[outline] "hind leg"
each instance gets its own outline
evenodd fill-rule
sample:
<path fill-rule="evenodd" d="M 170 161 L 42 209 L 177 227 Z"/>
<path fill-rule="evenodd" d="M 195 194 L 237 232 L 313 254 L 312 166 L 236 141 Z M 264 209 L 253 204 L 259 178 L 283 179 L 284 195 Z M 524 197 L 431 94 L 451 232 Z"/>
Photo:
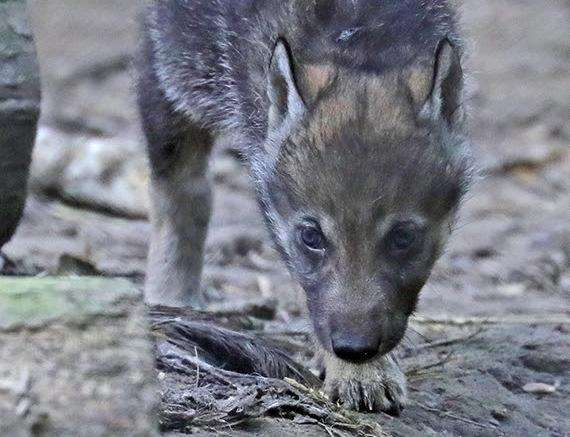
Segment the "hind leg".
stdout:
<path fill-rule="evenodd" d="M 211 210 L 211 190 L 207 172 L 209 154 L 212 146 L 212 136 L 206 131 L 190 124 L 172 109 L 156 85 L 156 81 L 143 78 L 139 91 L 139 104 L 148 146 L 151 169 L 151 216 L 152 228 L 145 289 L 145 300 L 151 304 L 200 307 L 204 303 L 200 283 L 203 261 L 204 244 Z"/>

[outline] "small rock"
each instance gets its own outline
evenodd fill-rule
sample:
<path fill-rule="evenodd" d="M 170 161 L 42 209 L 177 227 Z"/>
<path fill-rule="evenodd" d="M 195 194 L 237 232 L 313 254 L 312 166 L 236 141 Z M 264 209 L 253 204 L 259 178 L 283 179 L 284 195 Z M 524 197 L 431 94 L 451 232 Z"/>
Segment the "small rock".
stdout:
<path fill-rule="evenodd" d="M 5 255 L 1 252 L 0 253 L 0 274 L 5 275 L 9 274 L 10 273 L 16 269 L 15 265 L 12 260 L 11 260 Z"/>
<path fill-rule="evenodd" d="M 500 420 L 504 420 L 508 418 L 509 414 L 507 408 L 503 407 L 504 406 L 500 406 L 492 409 L 491 414 L 494 418 L 500 421 Z"/>
<path fill-rule="evenodd" d="M 523 386 L 523 390 L 528 393 L 539 394 L 550 394 L 555 393 L 557 389 L 557 385 L 553 385 L 544 383 L 531 382 L 533 383 L 528 383 Z"/>
<path fill-rule="evenodd" d="M 526 290 L 526 286 L 522 283 L 510 283 L 508 284 L 504 284 L 498 287 L 498 291 L 503 295 L 508 296 L 518 296 L 524 294 Z"/>
<path fill-rule="evenodd" d="M 485 258 L 490 258 L 496 256 L 497 254 L 496 250 L 492 247 L 481 247 L 474 250 L 473 255 L 476 258 L 482 259 Z"/>
<path fill-rule="evenodd" d="M 73 275 L 80 276 L 95 276 L 100 275 L 100 273 L 93 263 L 86 259 L 74 255 L 63 253 L 59 258 L 56 273 L 59 276 Z"/>
<path fill-rule="evenodd" d="M 567 353 L 567 348 L 563 347 L 558 347 L 547 352 L 534 351 L 520 357 L 522 364 L 526 367 L 533 370 L 541 372 L 547 372 L 553 374 L 563 374 L 567 372 L 570 367 L 570 359 Z"/>

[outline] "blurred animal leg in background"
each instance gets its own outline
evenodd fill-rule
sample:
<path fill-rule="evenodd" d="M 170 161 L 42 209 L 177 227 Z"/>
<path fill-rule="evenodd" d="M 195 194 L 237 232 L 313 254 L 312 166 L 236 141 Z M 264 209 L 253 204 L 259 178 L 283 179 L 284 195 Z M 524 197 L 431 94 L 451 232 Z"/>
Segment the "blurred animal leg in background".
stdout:
<path fill-rule="evenodd" d="M 27 182 L 32 152 L 40 109 L 40 88 L 39 71 L 34 43 L 28 22 L 26 4 L 24 0 L 13 0 L 0 3 L 0 173 L 0 248 L 9 241 L 16 229 L 23 212 L 27 191 Z M 0 273 L 10 263 L 0 256 Z"/>

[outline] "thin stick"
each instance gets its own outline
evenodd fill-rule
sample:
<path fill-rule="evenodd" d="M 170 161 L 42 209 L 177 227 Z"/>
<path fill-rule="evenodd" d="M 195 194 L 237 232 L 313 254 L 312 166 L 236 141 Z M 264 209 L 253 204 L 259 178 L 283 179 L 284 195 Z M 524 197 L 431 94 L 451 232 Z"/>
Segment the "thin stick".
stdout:
<path fill-rule="evenodd" d="M 453 352 L 449 352 L 445 357 L 438 361 L 422 366 L 414 367 L 409 369 L 406 373 L 407 377 L 413 378 L 416 376 L 423 375 L 424 371 L 432 368 L 441 366 L 449 362 Z"/>
<path fill-rule="evenodd" d="M 450 412 L 441 411 L 436 408 L 430 407 L 424 404 L 417 402 L 415 402 L 418 406 L 428 411 L 433 412 L 441 416 L 445 416 L 453 419 L 479 427 L 483 428 L 496 430 L 495 426 L 479 423 L 469 419 L 462 417 Z"/>
<path fill-rule="evenodd" d="M 436 324 L 456 326 L 485 325 L 562 325 L 570 324 L 570 317 L 563 314 L 555 314 L 547 317 L 529 315 L 502 317 L 460 317 L 442 316 L 438 317 L 418 316 L 414 316 L 411 321 L 418 324 Z"/>
<path fill-rule="evenodd" d="M 475 331 L 467 335 L 452 338 L 448 339 L 444 339 L 437 341 L 431 342 L 427 342 L 423 344 L 417 345 L 414 349 L 419 351 L 420 350 L 444 346 L 448 346 L 457 343 L 468 341 L 477 336 L 485 330 L 482 328 L 480 328 Z"/>

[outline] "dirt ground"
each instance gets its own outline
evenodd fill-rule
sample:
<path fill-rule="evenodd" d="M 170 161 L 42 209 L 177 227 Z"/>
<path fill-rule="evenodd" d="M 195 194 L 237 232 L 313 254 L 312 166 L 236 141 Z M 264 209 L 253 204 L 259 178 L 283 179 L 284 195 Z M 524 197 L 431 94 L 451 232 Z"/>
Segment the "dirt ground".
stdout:
<path fill-rule="evenodd" d="M 399 418 L 365 415 L 362 420 L 378 420 L 384 430 L 399 435 L 570 435 L 570 122 L 570 2 L 566 0 L 466 0 L 462 10 L 472 52 L 469 62 L 473 134 L 481 175 L 462 210 L 462 218 L 449 246 L 424 290 L 419 312 L 400 351 L 410 376 L 411 404 Z M 146 170 L 132 97 L 129 57 L 136 43 L 133 21 L 137 3 L 106 0 L 101 2 L 52 0 L 32 4 L 44 77 L 44 121 L 37 147 L 32 182 L 34 193 L 29 199 L 23 223 L 5 252 L 20 265 L 33 271 L 66 274 L 96 273 L 111 276 L 127 276 L 140 285 L 144 272 L 149 226 L 146 220 Z M 303 296 L 281 264 L 262 225 L 244 167 L 226 145 L 221 145 L 211 165 L 215 186 L 215 211 L 209 236 L 204 284 L 213 306 L 220 308 L 245 300 L 261 301 L 271 314 L 266 329 L 283 333 L 298 344 L 309 329 L 303 315 Z M 288 424 L 275 419 L 272 423 L 261 423 L 239 432 L 291 434 L 327 434 L 312 425 Z M 550 394 L 532 392 L 530 383 L 546 383 Z"/>

